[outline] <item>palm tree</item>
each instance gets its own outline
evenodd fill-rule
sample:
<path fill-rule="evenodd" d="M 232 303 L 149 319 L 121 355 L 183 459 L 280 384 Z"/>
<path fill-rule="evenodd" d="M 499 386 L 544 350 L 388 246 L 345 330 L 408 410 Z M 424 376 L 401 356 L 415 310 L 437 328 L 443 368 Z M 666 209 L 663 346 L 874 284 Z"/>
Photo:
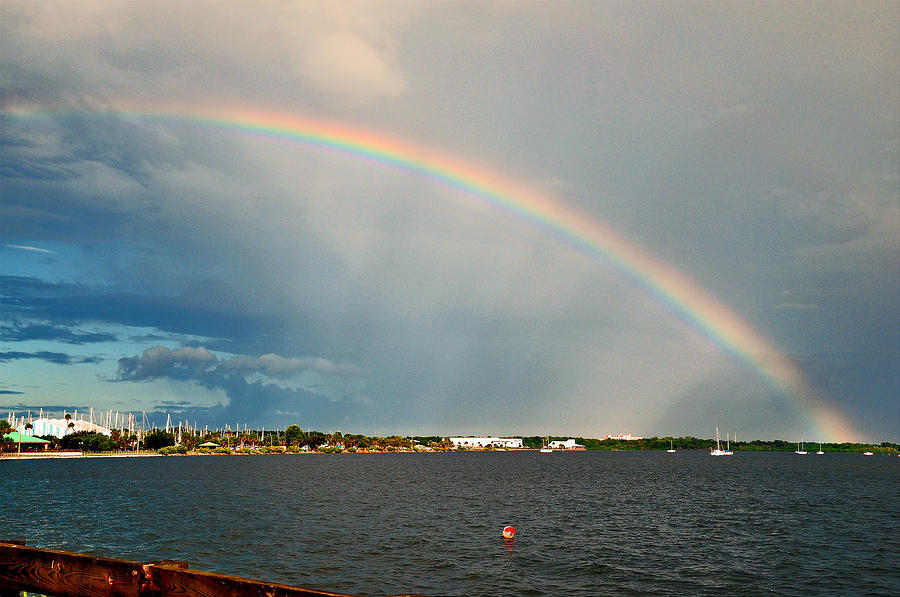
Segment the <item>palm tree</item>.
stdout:
<path fill-rule="evenodd" d="M 33 425 L 31 422 L 27 422 L 24 427 L 27 435 L 31 436 L 30 430 L 33 429 Z M 21 451 L 21 434 L 20 437 L 19 451 Z"/>

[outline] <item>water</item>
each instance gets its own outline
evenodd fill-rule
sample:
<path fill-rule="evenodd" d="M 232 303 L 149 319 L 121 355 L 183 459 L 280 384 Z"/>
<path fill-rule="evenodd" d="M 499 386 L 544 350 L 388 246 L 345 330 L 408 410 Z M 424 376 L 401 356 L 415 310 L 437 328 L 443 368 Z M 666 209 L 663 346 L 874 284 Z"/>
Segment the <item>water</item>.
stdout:
<path fill-rule="evenodd" d="M 29 545 L 139 560 L 172 559 L 189 561 L 191 568 L 340 592 L 381 595 L 411 592 L 432 595 L 900 595 L 900 458 L 851 454 L 799 455 L 779 453 L 738 453 L 733 457 L 711 458 L 705 453 L 584 452 L 566 453 L 509 452 L 499 453 L 306 455 L 227 457 L 111 458 L 0 462 L 3 502 L 0 518 L 0 538 L 24 538 Z M 514 542 L 503 541 L 500 531 L 509 523 L 518 529 Z"/>

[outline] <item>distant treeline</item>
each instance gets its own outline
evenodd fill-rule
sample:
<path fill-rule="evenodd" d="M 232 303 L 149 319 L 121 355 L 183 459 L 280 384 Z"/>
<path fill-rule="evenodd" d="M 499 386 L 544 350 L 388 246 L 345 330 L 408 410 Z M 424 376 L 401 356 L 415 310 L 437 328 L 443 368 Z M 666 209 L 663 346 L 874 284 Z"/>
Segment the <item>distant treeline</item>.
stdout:
<path fill-rule="evenodd" d="M 79 449 L 88 452 L 104 452 L 169 449 L 176 452 L 199 451 L 206 452 L 244 450 L 280 452 L 313 451 L 343 452 L 370 451 L 460 450 L 452 445 L 446 436 L 404 436 L 394 435 L 386 437 L 303 430 L 298 425 L 291 425 L 283 430 L 219 430 L 194 434 L 189 428 L 174 429 L 169 432 L 157 429 L 149 432 L 137 432 L 133 430 L 113 430 L 111 436 L 87 432 L 72 433 L 60 439 L 52 436 L 42 436 L 50 442 L 49 448 L 66 450 Z M 677 450 L 707 450 L 715 445 L 715 439 L 691 437 L 654 437 L 637 440 L 623 440 L 554 436 L 549 441 L 574 439 L 588 450 L 668 450 L 670 446 Z M 880 444 L 841 443 L 821 443 L 822 449 L 827 452 L 853 452 L 900 453 L 900 444 L 884 442 Z M 731 449 L 737 451 L 795 451 L 798 443 L 784 440 L 754 440 L 747 442 L 730 442 Z M 548 439 L 544 436 L 527 436 L 522 438 L 525 449 L 539 449 Z M 12 430 L 7 421 L 0 419 L 0 436 Z M 806 444 L 807 451 L 814 452 L 820 448 L 818 442 Z M 12 443 L 0 441 L 0 451 L 13 449 Z M 200 446 L 205 443 L 217 444 L 218 448 Z"/>
<path fill-rule="evenodd" d="M 584 438 L 573 438 L 577 443 L 585 446 L 589 450 L 611 450 L 615 451 L 636 450 L 669 450 L 671 445 L 675 450 L 707 450 L 716 445 L 715 439 L 691 437 L 652 437 L 638 440 L 623 440 Z M 828 452 L 858 452 L 867 451 L 889 453 L 900 453 L 900 444 L 884 442 L 880 444 L 843 443 L 821 443 L 822 450 Z M 730 449 L 737 451 L 793 451 L 797 449 L 797 443 L 784 440 L 755 440 L 747 442 L 730 442 Z M 539 436 L 523 437 L 523 445 L 528 448 L 539 448 L 547 438 Z M 812 452 L 819 450 L 819 443 L 806 443 L 806 449 Z M 550 437 L 550 441 L 565 440 L 571 437 Z M 724 440 L 721 446 L 725 446 Z"/>

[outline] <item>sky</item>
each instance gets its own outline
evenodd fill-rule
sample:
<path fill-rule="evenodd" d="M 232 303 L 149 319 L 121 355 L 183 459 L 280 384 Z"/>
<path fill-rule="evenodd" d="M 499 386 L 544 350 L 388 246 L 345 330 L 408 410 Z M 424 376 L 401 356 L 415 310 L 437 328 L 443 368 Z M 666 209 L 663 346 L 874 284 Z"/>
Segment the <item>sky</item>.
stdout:
<path fill-rule="evenodd" d="M 6 2 L 0 3 L 0 413 L 144 412 L 159 425 L 168 416 L 204 426 L 300 427 L 376 435 L 685 435 L 817 441 L 900 441 L 900 28 L 900 3 L 468 2 Z"/>

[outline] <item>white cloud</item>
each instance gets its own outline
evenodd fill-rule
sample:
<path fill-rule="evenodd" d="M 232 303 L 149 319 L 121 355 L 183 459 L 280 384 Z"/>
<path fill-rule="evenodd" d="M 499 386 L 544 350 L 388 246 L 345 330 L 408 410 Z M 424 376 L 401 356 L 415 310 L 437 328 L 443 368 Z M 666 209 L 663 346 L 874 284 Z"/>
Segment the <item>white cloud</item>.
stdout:
<path fill-rule="evenodd" d="M 348 32 L 338 32 L 316 36 L 306 47 L 298 65 L 300 73 L 311 81 L 317 89 L 351 104 L 363 104 L 377 97 L 395 97 L 404 91 L 406 83 L 396 67 L 390 64 L 389 59 L 360 37 Z"/>
<path fill-rule="evenodd" d="M 220 98 L 256 96 L 259 101 L 304 95 L 359 105 L 372 99 L 393 97 L 405 90 L 405 78 L 393 58 L 396 44 L 393 37 L 412 9 L 409 3 L 302 2 L 290 3 L 250 3 L 227 1 L 212 3 L 120 3 L 114 2 L 4 3 L 4 22 L 17 25 L 4 30 L 4 61 L 18 63 L 17 55 L 29 55 L 28 70 L 57 78 L 61 68 L 71 76 L 66 86 L 51 91 L 75 99 L 114 103 L 120 97 L 183 99 L 216 93 Z"/>
<path fill-rule="evenodd" d="M 221 365 L 226 370 L 238 371 L 245 375 L 249 375 L 253 373 L 261 373 L 273 378 L 287 379 L 299 373 L 311 371 L 328 376 L 337 376 L 354 375 L 360 373 L 359 368 L 353 365 L 339 364 L 320 357 L 300 358 L 286 358 L 272 353 L 254 357 L 236 357 L 223 361 Z"/>
<path fill-rule="evenodd" d="M 10 244 L 6 244 L 5 247 L 16 249 L 48 254 L 53 254 L 56 252 L 38 247 Z"/>

